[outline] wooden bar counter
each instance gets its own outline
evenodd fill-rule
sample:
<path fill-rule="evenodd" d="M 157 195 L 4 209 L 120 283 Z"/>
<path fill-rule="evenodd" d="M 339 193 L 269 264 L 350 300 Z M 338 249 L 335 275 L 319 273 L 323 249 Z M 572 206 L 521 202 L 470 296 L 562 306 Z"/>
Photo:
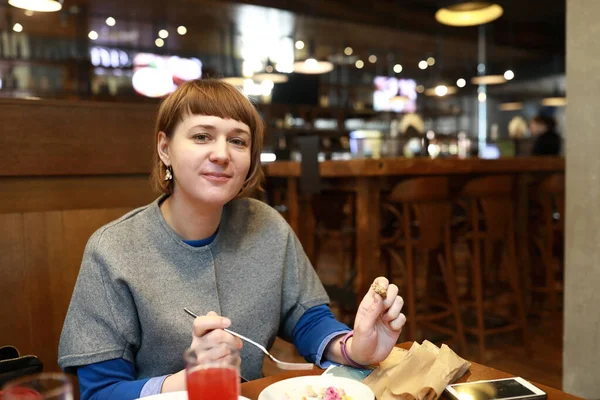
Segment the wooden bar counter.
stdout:
<path fill-rule="evenodd" d="M 373 279 L 380 274 L 380 214 L 379 210 L 382 190 L 382 180 L 386 178 L 394 178 L 449 175 L 466 179 L 477 176 L 493 174 L 513 174 L 521 176 L 529 176 L 530 174 L 564 172 L 565 160 L 559 157 L 520 157 L 489 160 L 475 158 L 467 159 L 388 158 L 376 159 L 357 159 L 345 161 L 324 161 L 319 164 L 320 177 L 336 189 L 354 192 L 356 197 L 356 264 L 357 272 L 355 287 L 357 293 L 365 293 Z M 298 183 L 301 173 L 300 162 L 282 161 L 265 164 L 264 168 L 267 178 L 287 178 L 287 191 L 288 219 L 291 226 L 300 236 L 309 258 L 313 259 L 312 240 L 302 239 L 313 237 L 311 211 L 302 195 L 298 193 Z M 526 201 L 523 205 L 523 196 L 519 196 L 518 220 L 526 223 L 522 213 L 526 211 Z M 301 221 L 308 221 L 309 228 L 301 227 Z M 521 233 L 518 237 L 525 234 L 521 225 Z"/>

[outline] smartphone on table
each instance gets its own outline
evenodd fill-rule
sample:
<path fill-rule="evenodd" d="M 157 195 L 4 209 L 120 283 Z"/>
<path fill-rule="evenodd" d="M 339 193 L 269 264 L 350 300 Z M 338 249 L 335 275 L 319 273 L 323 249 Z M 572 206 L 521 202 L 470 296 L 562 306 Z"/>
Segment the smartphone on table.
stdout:
<path fill-rule="evenodd" d="M 547 394 L 529 382 L 520 377 L 509 378 L 490 380 L 485 380 L 473 382 L 452 384 L 446 387 L 445 392 L 450 397 L 455 400 L 542 400 L 547 398 Z"/>

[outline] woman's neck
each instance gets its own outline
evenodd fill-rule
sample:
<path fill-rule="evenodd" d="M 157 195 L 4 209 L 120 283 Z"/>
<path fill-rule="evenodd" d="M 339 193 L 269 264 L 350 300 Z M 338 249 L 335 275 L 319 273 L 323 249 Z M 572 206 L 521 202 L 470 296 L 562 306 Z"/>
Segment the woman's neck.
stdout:
<path fill-rule="evenodd" d="M 164 218 L 170 228 L 185 240 L 199 240 L 208 238 L 216 232 L 220 222 L 223 208 L 222 206 L 219 207 L 199 205 L 189 201 L 185 196 L 175 193 L 170 196 L 162 203 L 160 208 Z"/>

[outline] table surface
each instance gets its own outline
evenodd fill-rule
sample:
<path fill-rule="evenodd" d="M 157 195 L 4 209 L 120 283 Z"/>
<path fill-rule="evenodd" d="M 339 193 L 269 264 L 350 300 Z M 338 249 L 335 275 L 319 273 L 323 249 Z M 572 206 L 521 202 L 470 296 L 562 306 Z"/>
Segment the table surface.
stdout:
<path fill-rule="evenodd" d="M 286 379 L 300 376 L 311 375 L 319 375 L 323 373 L 323 370 L 316 368 L 311 371 L 287 371 L 280 374 L 260 379 L 242 384 L 242 395 L 252 400 L 257 400 L 260 392 L 268 386 L 276 382 Z M 457 382 L 470 382 L 482 380 L 497 379 L 512 377 L 514 375 L 504 372 L 472 362 L 470 370 Z M 561 391 L 538 383 L 532 382 L 532 383 L 548 394 L 548 400 L 564 400 L 579 399 L 578 397 L 565 393 Z M 404 343 L 398 346 L 406 349 L 410 347 L 410 343 Z M 441 397 L 446 399 L 446 396 Z"/>

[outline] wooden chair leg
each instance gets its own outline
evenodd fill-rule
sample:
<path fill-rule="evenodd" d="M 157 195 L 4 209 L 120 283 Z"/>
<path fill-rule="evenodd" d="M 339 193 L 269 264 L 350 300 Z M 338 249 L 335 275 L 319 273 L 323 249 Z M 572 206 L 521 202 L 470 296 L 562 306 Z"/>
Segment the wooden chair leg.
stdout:
<path fill-rule="evenodd" d="M 511 222 L 509 225 L 508 250 L 508 266 L 507 270 L 512 288 L 516 298 L 516 307 L 522 331 L 522 336 L 525 347 L 529 350 L 530 348 L 528 338 L 527 322 L 524 301 L 524 296 L 522 292 L 517 265 L 516 248 L 514 233 L 514 226 Z"/>
<path fill-rule="evenodd" d="M 456 271 L 454 263 L 454 256 L 452 248 L 451 229 L 450 230 L 449 216 L 448 219 L 448 223 L 445 224 L 444 235 L 445 235 L 444 246 L 446 262 L 443 269 L 447 270 L 447 279 L 444 280 L 448 283 L 447 288 L 449 287 L 448 295 L 449 295 L 451 301 L 454 314 L 458 337 L 459 341 L 460 349 L 464 354 L 467 350 L 466 340 L 464 330 L 458 292 L 458 284 L 456 278 Z"/>
<path fill-rule="evenodd" d="M 396 250 L 388 247 L 387 251 L 390 257 L 390 263 L 393 267 L 394 263 L 398 269 L 401 269 L 405 272 L 403 277 L 404 291 L 402 296 L 404 300 L 406 311 L 408 329 L 407 336 L 407 341 L 412 341 L 416 340 L 416 329 L 417 325 L 416 316 L 416 304 L 414 285 L 409 278 L 413 273 L 409 270 L 408 263 L 404 263 L 401 257 Z"/>
<path fill-rule="evenodd" d="M 544 252 L 545 256 L 544 263 L 546 275 L 546 285 L 548 292 L 548 297 L 550 305 L 550 310 L 551 312 L 559 310 L 557 295 L 554 265 L 554 237 L 553 222 L 551 212 L 548 212 L 546 216 L 546 240 Z M 551 211 L 550 205 L 548 207 Z"/>
<path fill-rule="evenodd" d="M 473 257 L 472 262 L 473 280 L 475 292 L 476 313 L 477 323 L 477 332 L 479 352 L 479 361 L 484 364 L 485 358 L 485 330 L 483 300 L 483 280 L 481 268 L 481 240 L 479 232 L 479 214 L 477 201 L 472 201 L 471 210 L 473 225 Z"/>
<path fill-rule="evenodd" d="M 340 287 L 344 284 L 346 277 L 346 258 L 347 253 L 346 248 L 346 239 L 343 234 L 340 234 L 339 239 L 340 246 L 339 261 L 338 276 L 337 280 Z"/>
<path fill-rule="evenodd" d="M 446 289 L 451 305 L 456 327 L 456 336 L 460 351 L 464 354 L 466 351 L 466 342 L 462 320 L 461 312 L 458 300 L 457 287 L 455 276 L 455 272 L 452 263 L 447 250 L 445 256 L 448 261 L 446 263 L 441 254 L 438 254 L 438 259 L 446 285 Z"/>
<path fill-rule="evenodd" d="M 406 294 L 408 298 L 408 313 L 412 321 L 409 325 L 409 332 L 410 340 L 416 340 L 417 335 L 416 312 L 416 294 L 414 268 L 413 250 L 411 238 L 410 215 L 410 205 L 405 202 L 403 213 L 403 221 L 405 236 L 405 270 L 406 274 L 405 279 Z"/>

